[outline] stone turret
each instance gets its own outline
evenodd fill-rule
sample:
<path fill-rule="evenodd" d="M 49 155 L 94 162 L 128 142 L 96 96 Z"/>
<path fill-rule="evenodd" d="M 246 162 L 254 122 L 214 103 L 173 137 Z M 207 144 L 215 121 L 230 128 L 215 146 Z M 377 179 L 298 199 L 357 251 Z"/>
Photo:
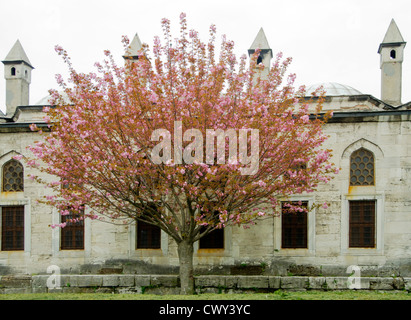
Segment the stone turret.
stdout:
<path fill-rule="evenodd" d="M 394 106 L 401 105 L 402 83 L 402 72 L 403 52 L 406 44 L 393 18 L 382 42 L 379 46 L 378 52 L 380 55 L 381 83 L 381 100 Z"/>
<path fill-rule="evenodd" d="M 13 115 L 17 107 L 29 105 L 29 88 L 31 81 L 31 72 L 34 68 L 28 58 L 19 40 L 18 39 L 4 60 L 2 61 L 4 65 L 4 76 L 6 80 L 6 114 L 9 118 Z"/>
<path fill-rule="evenodd" d="M 264 66 L 264 70 L 262 72 L 262 77 L 266 77 L 268 74 L 270 69 L 271 61 L 272 57 L 273 59 L 273 55 L 272 50 L 269 45 L 263 29 L 264 28 L 261 28 L 258 33 L 251 46 L 248 50 L 248 53 L 251 58 L 252 53 L 253 54 L 254 54 L 256 49 L 260 49 L 260 55 L 258 59 L 257 60 L 257 64 L 262 62 Z"/>
<path fill-rule="evenodd" d="M 129 60 L 137 60 L 139 55 L 142 48 L 142 44 L 139 37 L 137 33 L 136 33 L 132 41 L 131 42 L 127 51 L 123 57 L 124 59 Z"/>

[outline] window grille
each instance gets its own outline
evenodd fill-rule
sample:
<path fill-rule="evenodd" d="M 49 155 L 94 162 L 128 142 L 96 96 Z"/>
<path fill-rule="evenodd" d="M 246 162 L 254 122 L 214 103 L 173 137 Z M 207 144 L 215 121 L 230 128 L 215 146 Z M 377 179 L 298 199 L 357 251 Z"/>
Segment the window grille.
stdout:
<path fill-rule="evenodd" d="M 4 164 L 3 169 L 3 186 L 2 190 L 5 192 L 18 192 L 24 190 L 23 175 L 24 172 L 22 164 L 16 160 L 12 159 Z"/>
<path fill-rule="evenodd" d="M 147 223 L 138 220 L 137 225 L 137 249 L 161 249 L 161 229 L 157 226 Z"/>
<path fill-rule="evenodd" d="M 349 247 L 356 248 L 362 247 L 363 248 L 370 248 L 375 247 L 375 200 L 363 200 L 359 201 L 349 201 Z"/>
<path fill-rule="evenodd" d="M 202 249 L 224 249 L 224 228 L 220 228 L 222 229 L 216 229 L 204 236 L 199 240 L 199 248 Z"/>
<path fill-rule="evenodd" d="M 141 221 L 137 221 L 136 228 L 137 237 L 136 238 L 136 249 L 161 249 L 161 230 L 158 226 L 145 222 Z M 147 202 L 145 210 L 144 215 L 148 217 L 157 215 L 159 209 L 155 202 Z"/>
<path fill-rule="evenodd" d="M 24 250 L 24 206 L 6 206 L 1 208 L 2 214 L 2 233 L 1 250 L 5 251 Z"/>
<path fill-rule="evenodd" d="M 352 153 L 350 160 L 350 185 L 355 186 L 361 186 L 374 185 L 374 158 L 373 154 L 369 151 L 362 148 Z"/>
<path fill-rule="evenodd" d="M 71 211 L 68 215 L 62 215 L 61 218 L 62 223 L 66 223 L 65 227 L 61 228 L 61 250 L 80 250 L 84 249 L 84 220 L 82 216 L 84 212 L 79 214 Z"/>
<path fill-rule="evenodd" d="M 305 210 L 301 212 L 296 211 L 289 207 L 286 203 L 282 203 L 282 248 L 307 248 L 307 234 L 308 226 L 307 211 Z M 300 205 L 296 202 L 290 202 L 294 206 L 298 206 L 306 209 L 308 206 L 308 202 L 304 201 Z"/>

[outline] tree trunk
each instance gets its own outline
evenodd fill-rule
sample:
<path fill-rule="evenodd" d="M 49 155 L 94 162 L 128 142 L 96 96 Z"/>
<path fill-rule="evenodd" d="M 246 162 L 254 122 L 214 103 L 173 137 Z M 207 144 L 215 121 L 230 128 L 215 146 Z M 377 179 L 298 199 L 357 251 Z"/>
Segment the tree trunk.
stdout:
<path fill-rule="evenodd" d="M 194 294 L 194 287 L 193 264 L 193 242 L 189 240 L 185 239 L 178 244 L 178 250 L 180 269 L 179 268 L 180 284 L 180 293 L 187 295 Z"/>

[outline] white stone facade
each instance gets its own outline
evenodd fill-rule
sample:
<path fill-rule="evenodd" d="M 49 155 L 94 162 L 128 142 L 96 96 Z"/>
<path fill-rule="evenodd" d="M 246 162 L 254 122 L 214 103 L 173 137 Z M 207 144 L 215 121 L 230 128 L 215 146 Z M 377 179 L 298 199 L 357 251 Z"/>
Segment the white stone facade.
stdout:
<path fill-rule="evenodd" d="M 307 248 L 282 248 L 282 234 L 281 217 L 269 218 L 246 230 L 240 227 L 229 227 L 224 230 L 224 249 L 200 249 L 195 245 L 194 262 L 198 272 L 228 274 L 236 267 L 259 267 L 261 273 L 276 275 L 298 274 L 307 275 L 345 275 L 349 266 L 358 265 L 370 274 L 376 276 L 383 273 L 405 276 L 411 276 L 411 110 L 407 104 L 395 106 L 369 95 L 341 95 L 328 96 L 324 106 L 324 110 L 334 110 L 334 116 L 324 128 L 329 137 L 325 145 L 333 150 L 333 162 L 342 169 L 335 179 L 312 194 L 296 195 L 291 199 L 320 203 L 327 202 L 331 204 L 327 209 L 319 208 L 307 215 Z M 117 226 L 97 221 L 86 220 L 84 228 L 84 250 L 60 250 L 61 237 L 59 228 L 52 229 L 50 225 L 59 222 L 60 217 L 56 209 L 35 202 L 49 191 L 26 177 L 31 169 L 25 167 L 24 192 L 0 192 L 0 210 L 7 206 L 24 206 L 24 250 L 0 250 L 0 274 L 45 274 L 50 265 L 57 265 L 63 273 L 98 273 L 105 269 L 118 269 L 125 273 L 147 274 L 152 273 L 177 273 L 178 259 L 176 246 L 172 239 L 161 232 L 161 249 L 136 249 L 136 226 Z M 39 138 L 38 134 L 31 132 L 28 126 L 33 122 L 41 122 L 42 106 L 18 105 L 7 108 L 7 114 L 0 117 L 0 168 L 15 155 L 29 153 L 25 148 Z M 353 200 L 375 200 L 375 211 L 374 246 L 369 248 L 353 248 L 349 246 L 349 203 Z M 374 157 L 374 186 L 350 186 L 350 158 L 352 153 L 361 148 L 370 151 Z M 9 61 L 5 72 L 10 69 L 13 61 Z M 0 229 L 4 227 L 0 218 Z"/>

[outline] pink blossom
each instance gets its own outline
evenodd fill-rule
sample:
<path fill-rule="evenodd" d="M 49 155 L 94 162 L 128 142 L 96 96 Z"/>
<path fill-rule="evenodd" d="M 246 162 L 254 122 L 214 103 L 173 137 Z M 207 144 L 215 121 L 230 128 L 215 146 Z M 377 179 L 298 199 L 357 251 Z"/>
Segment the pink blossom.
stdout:
<path fill-rule="evenodd" d="M 309 121 L 309 116 L 307 115 L 302 116 L 301 118 L 304 123 L 308 123 Z"/>

